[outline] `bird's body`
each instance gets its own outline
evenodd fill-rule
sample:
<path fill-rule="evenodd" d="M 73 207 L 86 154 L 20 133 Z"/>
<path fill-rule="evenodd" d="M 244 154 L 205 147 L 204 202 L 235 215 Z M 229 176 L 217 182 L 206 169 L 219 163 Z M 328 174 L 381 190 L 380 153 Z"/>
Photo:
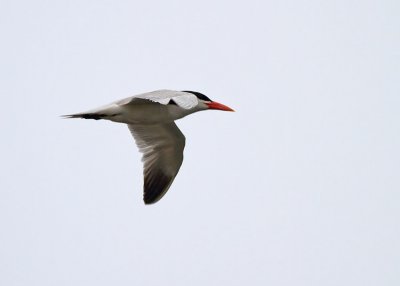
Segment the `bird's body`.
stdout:
<path fill-rule="evenodd" d="M 216 109 L 228 111 L 234 111 L 228 107 L 213 101 L 201 93 L 189 91 L 160 90 L 138 95 L 114 102 L 108 105 L 85 112 L 65 116 L 66 118 L 103 119 L 127 124 L 134 138 L 139 149 L 143 153 L 144 171 L 144 200 L 146 204 L 156 203 L 166 193 L 178 172 L 183 160 L 183 151 L 185 144 L 185 138 L 174 122 L 176 120 L 195 112 L 210 109 Z"/>

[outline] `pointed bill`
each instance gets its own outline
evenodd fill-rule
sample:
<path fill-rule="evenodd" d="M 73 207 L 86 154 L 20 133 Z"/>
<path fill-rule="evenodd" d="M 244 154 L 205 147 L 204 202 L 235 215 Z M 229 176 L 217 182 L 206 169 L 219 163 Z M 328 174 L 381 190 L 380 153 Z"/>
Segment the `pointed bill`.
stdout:
<path fill-rule="evenodd" d="M 211 109 L 226 111 L 234 111 L 234 110 L 227 106 L 217 102 L 213 101 L 212 102 L 206 103 L 210 110 Z"/>

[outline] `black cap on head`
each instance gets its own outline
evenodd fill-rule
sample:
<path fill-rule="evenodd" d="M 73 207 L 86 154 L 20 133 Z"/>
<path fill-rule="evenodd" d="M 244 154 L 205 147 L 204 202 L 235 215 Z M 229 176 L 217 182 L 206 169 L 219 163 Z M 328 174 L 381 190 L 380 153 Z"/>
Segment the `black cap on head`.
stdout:
<path fill-rule="evenodd" d="M 209 101 L 212 102 L 212 100 L 208 98 L 208 97 L 203 94 L 199 92 L 191 91 L 184 90 L 183 92 L 191 93 L 195 95 L 198 99 L 205 101 Z"/>

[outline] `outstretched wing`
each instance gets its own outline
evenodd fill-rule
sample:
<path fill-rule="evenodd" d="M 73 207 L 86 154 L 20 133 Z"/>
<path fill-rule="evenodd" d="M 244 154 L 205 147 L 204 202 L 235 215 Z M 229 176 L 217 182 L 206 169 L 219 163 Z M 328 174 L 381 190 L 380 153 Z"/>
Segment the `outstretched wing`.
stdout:
<path fill-rule="evenodd" d="M 159 90 L 137 95 L 121 100 L 116 103 L 119 105 L 124 105 L 137 102 L 137 101 L 146 100 L 154 102 L 165 105 L 169 104 L 171 100 L 179 106 L 184 109 L 191 109 L 198 105 L 198 101 L 197 97 L 193 94 L 187 92 L 168 90 Z"/>
<path fill-rule="evenodd" d="M 144 162 L 144 200 L 145 204 L 151 204 L 156 202 L 162 198 L 168 190 L 178 172 L 183 160 L 183 152 L 185 144 L 185 137 L 173 121 L 169 123 L 156 125 L 135 125 L 129 124 L 128 127 L 132 134 L 141 153 L 143 153 L 142 161 Z"/>

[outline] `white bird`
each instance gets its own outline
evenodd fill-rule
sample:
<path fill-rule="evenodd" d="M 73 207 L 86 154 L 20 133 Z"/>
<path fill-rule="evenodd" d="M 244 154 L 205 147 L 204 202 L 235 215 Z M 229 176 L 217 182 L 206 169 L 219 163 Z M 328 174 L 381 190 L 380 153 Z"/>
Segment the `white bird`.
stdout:
<path fill-rule="evenodd" d="M 117 101 L 105 106 L 82 113 L 73 114 L 64 116 L 65 118 L 104 119 L 127 124 L 129 129 L 135 140 L 140 152 L 143 153 L 142 161 L 144 162 L 144 200 L 145 204 L 151 204 L 157 202 L 163 197 L 170 187 L 179 170 L 183 160 L 183 152 L 185 145 L 185 137 L 176 125 L 174 121 L 195 112 L 210 109 L 229 111 L 234 110 L 217 102 L 211 100 L 202 93 L 191 91 L 159 90 L 141 94 Z"/>

